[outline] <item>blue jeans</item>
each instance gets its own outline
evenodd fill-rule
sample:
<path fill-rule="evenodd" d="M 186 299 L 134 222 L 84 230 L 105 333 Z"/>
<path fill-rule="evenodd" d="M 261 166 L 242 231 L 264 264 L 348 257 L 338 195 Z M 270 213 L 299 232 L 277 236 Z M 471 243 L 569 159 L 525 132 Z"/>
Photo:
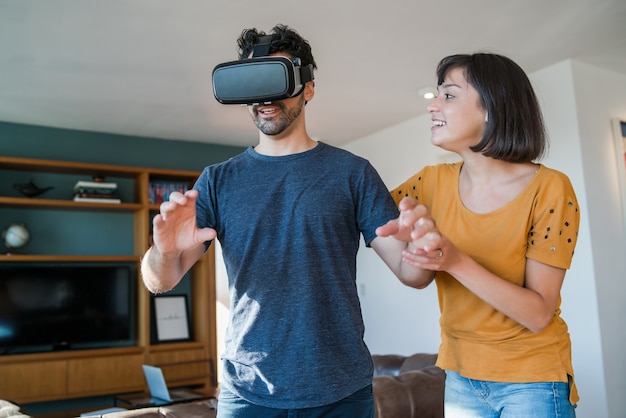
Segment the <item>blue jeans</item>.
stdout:
<path fill-rule="evenodd" d="M 337 418 L 374 418 L 374 403 L 373 399 L 372 386 L 370 385 L 337 402 L 327 405 L 318 407 L 299 409 L 277 409 L 264 407 L 250 403 L 241 398 L 224 388 L 221 388 L 218 400 L 217 418 Z"/>
<path fill-rule="evenodd" d="M 455 372 L 446 371 L 444 411 L 446 418 L 455 418 L 459 417 L 468 418 L 489 418 L 493 417 L 510 418 L 546 418 L 550 417 L 561 418 L 575 418 L 575 406 L 569 402 L 569 384 L 564 382 L 516 383 L 504 383 L 467 379 Z"/>

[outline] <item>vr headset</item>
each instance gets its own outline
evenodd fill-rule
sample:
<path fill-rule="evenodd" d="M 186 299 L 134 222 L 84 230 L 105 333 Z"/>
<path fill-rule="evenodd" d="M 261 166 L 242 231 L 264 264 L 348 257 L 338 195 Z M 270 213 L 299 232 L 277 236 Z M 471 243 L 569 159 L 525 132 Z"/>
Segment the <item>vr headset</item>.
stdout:
<path fill-rule="evenodd" d="M 221 104 L 230 104 L 251 105 L 265 103 L 294 97 L 303 92 L 305 83 L 314 79 L 312 64 L 301 66 L 299 58 L 290 59 L 282 56 L 268 56 L 271 39 L 271 35 L 259 38 L 259 43 L 255 45 L 252 58 L 244 60 L 227 62 L 218 65 L 214 68 L 212 76 L 214 96 Z"/>

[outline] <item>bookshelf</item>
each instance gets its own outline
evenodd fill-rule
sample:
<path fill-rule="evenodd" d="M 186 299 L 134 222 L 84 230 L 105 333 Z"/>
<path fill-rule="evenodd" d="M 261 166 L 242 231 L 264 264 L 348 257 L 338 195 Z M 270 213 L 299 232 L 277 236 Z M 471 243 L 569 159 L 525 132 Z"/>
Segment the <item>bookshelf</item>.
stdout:
<path fill-rule="evenodd" d="M 17 254 L 0 255 L 0 263 L 131 263 L 135 266 L 136 296 L 134 309 L 136 321 L 136 340 L 134 346 L 43 353 L 0 355 L 0 393 L 3 398 L 23 403 L 68 399 L 146 390 L 140 364 L 149 364 L 161 367 L 170 386 L 191 386 L 208 391 L 216 389 L 215 259 L 212 247 L 189 272 L 191 306 L 190 317 L 192 338 L 188 341 L 159 344 L 151 343 L 152 321 L 150 295 L 144 287 L 138 272 L 140 260 L 150 244 L 151 218 L 158 212 L 159 204 L 151 203 L 149 192 L 151 184 L 162 182 L 191 186 L 200 173 L 193 171 L 145 168 L 0 156 L 0 230 L 17 215 L 28 220 L 32 242 Z M 119 185 L 120 203 L 74 201 L 74 187 L 78 181 L 89 181 L 95 174 Z M 55 188 L 35 197 L 26 197 L 13 187 L 14 183 L 30 179 Z M 88 238 L 97 235 L 105 236 L 110 225 L 117 225 L 118 232 L 114 236 L 96 243 Z M 73 226 L 82 216 L 87 220 L 82 225 Z M 51 215 L 53 222 L 39 221 Z"/>

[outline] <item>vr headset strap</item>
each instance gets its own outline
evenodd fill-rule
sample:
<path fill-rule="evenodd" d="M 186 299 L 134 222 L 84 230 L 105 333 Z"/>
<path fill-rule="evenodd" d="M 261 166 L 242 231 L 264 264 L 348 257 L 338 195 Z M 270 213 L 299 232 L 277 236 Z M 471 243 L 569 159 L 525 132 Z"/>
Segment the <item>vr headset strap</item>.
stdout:
<path fill-rule="evenodd" d="M 304 84 L 309 81 L 311 81 L 314 79 L 313 70 L 313 65 L 311 64 L 307 64 L 309 65 L 303 66 L 300 69 L 300 73 L 301 83 Z"/>
<path fill-rule="evenodd" d="M 271 35 L 260 36 L 254 47 L 253 51 L 252 58 L 268 56 L 271 44 L 272 39 Z"/>
<path fill-rule="evenodd" d="M 265 35 L 258 38 L 258 40 L 253 49 L 252 58 L 260 57 L 264 57 L 269 55 L 272 39 L 272 35 Z M 314 79 L 312 63 L 308 65 L 300 67 L 300 75 L 302 84 L 303 84 Z"/>

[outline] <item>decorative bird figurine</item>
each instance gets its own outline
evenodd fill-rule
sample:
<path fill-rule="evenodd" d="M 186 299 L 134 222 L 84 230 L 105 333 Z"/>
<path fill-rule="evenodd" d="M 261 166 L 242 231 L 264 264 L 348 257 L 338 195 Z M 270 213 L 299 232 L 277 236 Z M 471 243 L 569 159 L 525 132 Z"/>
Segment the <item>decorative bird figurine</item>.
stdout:
<path fill-rule="evenodd" d="M 20 183 L 14 184 L 14 188 L 21 192 L 24 195 L 28 197 L 35 197 L 45 192 L 54 188 L 53 186 L 41 188 L 35 185 L 31 179 L 28 183 Z"/>

